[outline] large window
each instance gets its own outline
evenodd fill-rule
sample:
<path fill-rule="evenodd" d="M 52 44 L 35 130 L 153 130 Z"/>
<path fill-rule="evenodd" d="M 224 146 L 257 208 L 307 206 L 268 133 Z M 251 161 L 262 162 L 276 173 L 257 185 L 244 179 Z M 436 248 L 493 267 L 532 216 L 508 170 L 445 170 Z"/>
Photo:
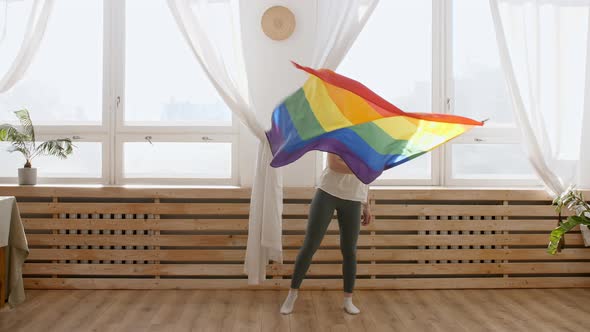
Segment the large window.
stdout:
<path fill-rule="evenodd" d="M 38 168 L 39 183 L 117 183 L 237 184 L 236 152 L 237 146 L 237 127 L 230 111 L 209 82 L 182 36 L 164 0 L 89 1 L 58 0 L 55 6 L 39 51 L 22 81 L 6 93 L 0 95 L 0 122 L 17 123 L 13 111 L 28 108 L 40 139 L 47 137 L 73 137 L 76 147 L 74 154 L 65 161 L 52 158 L 36 158 L 32 165 Z M 0 43 L 0 69 L 4 71 L 11 63 L 18 48 L 32 1 L 8 2 L 7 39 Z M 15 182 L 17 167 L 22 167 L 24 160 L 20 154 L 6 152 L 5 143 L 0 146 L 0 182 Z M 217 31 L 221 35 L 230 33 L 229 26 L 221 17 Z M 231 41 L 221 44 L 223 52 L 229 52 Z"/>
<path fill-rule="evenodd" d="M 489 119 L 483 128 L 476 128 L 431 152 L 385 172 L 376 180 L 375 184 L 394 185 L 412 184 L 421 185 L 533 185 L 539 183 L 521 147 L 519 131 L 512 115 L 511 104 L 499 59 L 493 24 L 487 0 L 417 0 L 413 1 L 380 1 L 361 34 L 338 69 L 342 73 L 366 84 L 373 90 L 405 111 L 418 112 L 452 113 L 480 120 Z M 325 155 L 317 170 L 325 167 Z"/>
<path fill-rule="evenodd" d="M 238 122 L 210 83 L 179 30 L 164 0 L 58 0 L 55 6 L 39 51 L 22 81 L 6 93 L 0 95 L 0 122 L 16 123 L 13 111 L 23 108 L 29 109 L 40 141 L 58 137 L 72 137 L 77 147 L 74 155 L 66 161 L 42 157 L 33 161 L 33 166 L 39 167 L 39 183 L 171 184 L 235 185 L 252 174 L 238 174 L 239 164 L 256 162 L 246 153 L 238 154 L 238 142 L 244 141 L 238 130 Z M 374 184 L 382 185 L 506 186 L 540 184 L 523 152 L 498 54 L 488 0 L 434 0 L 388 1 L 382 0 L 338 69 L 340 73 L 358 80 L 407 112 L 451 113 L 488 121 L 483 128 L 476 128 L 429 153 L 385 172 Z M 32 1 L 8 1 L 8 20 L 0 23 L 0 32 L 6 27 L 8 32 L 0 44 L 0 72 L 4 72 L 13 59 L 22 37 Z M 227 1 L 214 0 L 220 14 L 210 19 L 216 25 L 213 37 L 223 56 L 232 56 L 231 21 L 225 14 Z M 20 155 L 6 153 L 4 142 L 0 147 L 0 183 L 15 183 L 17 170 L 25 162 Z M 325 165 L 325 154 L 317 153 L 316 176 Z M 304 165 L 303 169 L 312 169 L 314 165 Z M 299 176 L 286 172 L 284 176 Z"/>

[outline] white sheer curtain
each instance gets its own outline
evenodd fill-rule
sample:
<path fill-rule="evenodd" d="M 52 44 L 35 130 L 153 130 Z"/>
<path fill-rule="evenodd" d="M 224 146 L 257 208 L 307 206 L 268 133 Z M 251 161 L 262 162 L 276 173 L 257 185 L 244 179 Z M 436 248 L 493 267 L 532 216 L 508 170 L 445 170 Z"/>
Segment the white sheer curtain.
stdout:
<path fill-rule="evenodd" d="M 316 3 L 317 18 L 316 31 L 316 38 L 314 42 L 314 50 L 310 66 L 314 68 L 326 68 L 335 70 L 342 61 L 378 4 L 379 0 L 328 1 L 327 1 L 317 0 Z"/>
<path fill-rule="evenodd" d="M 240 0 L 229 0 L 228 13 L 231 17 L 233 28 L 232 36 L 227 36 L 233 40 L 234 52 L 232 57 L 222 56 L 211 39 L 212 33 L 208 20 L 213 18 L 213 7 L 220 4 L 206 0 L 168 0 L 169 7 L 180 29 L 206 74 L 228 106 L 259 140 L 256 171 L 252 189 L 247 247 L 244 268 L 249 284 L 258 284 L 266 279 L 266 267 L 270 259 L 282 264 L 282 214 L 283 200 L 281 170 L 270 167 L 271 151 L 263 130 L 270 128 L 270 119 L 259 119 L 260 115 L 265 113 L 256 109 L 258 102 L 249 93 L 240 28 Z M 316 0 L 318 13 L 317 30 L 317 38 L 308 42 L 313 53 L 313 66 L 335 68 L 352 44 L 378 0 Z"/>
<path fill-rule="evenodd" d="M 270 167 L 271 154 L 269 145 L 264 132 L 264 125 L 257 117 L 249 91 L 239 28 L 239 1 L 230 0 L 224 10 L 232 20 L 232 34 L 225 37 L 233 39 L 234 56 L 222 56 L 215 44 L 211 39 L 213 26 L 209 20 L 220 16 L 213 15 L 219 5 L 206 0 L 168 0 L 169 7 L 181 31 L 207 76 L 229 108 L 259 140 L 256 172 L 251 197 L 247 248 L 244 271 L 249 276 L 248 283 L 256 284 L 265 279 L 266 265 L 269 260 L 282 262 L 281 228 L 283 195 L 282 191 L 281 170 Z"/>
<path fill-rule="evenodd" d="M 31 8 L 31 12 L 28 19 L 26 27 L 26 31 L 19 49 L 12 63 L 4 73 L 0 73 L 0 93 L 4 93 L 15 85 L 24 75 L 38 50 L 44 35 L 55 0 L 34 0 Z M 0 0 L 0 2 L 6 2 L 10 0 Z M 8 2 L 4 5 L 8 6 Z M 8 10 L 7 6 L 4 10 Z M 7 29 L 9 27 L 3 26 Z"/>
<path fill-rule="evenodd" d="M 581 188 L 590 189 L 590 0 L 560 1 L 536 0 L 489 0 L 502 64 L 512 98 L 515 117 L 520 129 L 530 162 L 545 185 L 548 192 L 554 197 L 567 189 L 572 183 Z M 586 245 L 590 245 L 590 235 L 587 227 L 581 227 Z"/>

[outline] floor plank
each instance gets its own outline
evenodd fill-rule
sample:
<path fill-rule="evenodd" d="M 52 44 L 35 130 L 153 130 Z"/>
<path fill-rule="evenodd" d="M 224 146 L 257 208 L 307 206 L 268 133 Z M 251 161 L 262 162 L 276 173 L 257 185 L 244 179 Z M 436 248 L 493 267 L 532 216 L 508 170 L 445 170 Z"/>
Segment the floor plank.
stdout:
<path fill-rule="evenodd" d="M 288 292 L 287 290 L 116 290 L 26 290 L 27 301 L 12 309 L 6 307 L 0 311 L 0 331 L 65 331 L 179 331 L 434 331 L 472 332 L 479 331 L 586 331 L 590 325 L 590 289 L 471 289 L 467 290 L 356 290 L 352 300 L 362 312 L 357 315 L 349 315 L 342 310 L 343 295 L 341 291 L 323 291 L 300 290 L 293 314 L 281 315 L 279 309 Z"/>

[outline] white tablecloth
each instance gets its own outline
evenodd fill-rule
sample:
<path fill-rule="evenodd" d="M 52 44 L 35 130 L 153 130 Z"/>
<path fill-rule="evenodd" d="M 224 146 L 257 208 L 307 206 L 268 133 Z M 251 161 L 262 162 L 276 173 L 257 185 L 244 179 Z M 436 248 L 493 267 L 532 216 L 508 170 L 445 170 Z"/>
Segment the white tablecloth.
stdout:
<path fill-rule="evenodd" d="M 11 196 L 0 196 L 0 246 L 7 246 L 6 258 L 7 274 L 7 287 L 8 303 L 12 308 L 25 300 L 25 295 L 22 274 L 22 267 L 29 254 L 29 250 L 27 241 L 15 198 Z"/>

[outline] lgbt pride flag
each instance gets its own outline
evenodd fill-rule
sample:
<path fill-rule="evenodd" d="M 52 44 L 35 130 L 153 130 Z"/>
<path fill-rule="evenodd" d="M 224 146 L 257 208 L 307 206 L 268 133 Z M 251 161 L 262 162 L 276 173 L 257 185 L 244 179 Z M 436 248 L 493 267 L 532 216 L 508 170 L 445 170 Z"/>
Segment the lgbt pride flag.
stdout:
<path fill-rule="evenodd" d="M 272 115 L 272 128 L 266 132 L 273 156 L 270 165 L 274 167 L 284 166 L 296 160 L 311 149 L 329 152 L 339 155 L 359 179 L 366 184 L 372 182 L 385 170 L 401 164 L 419 156 L 454 138 L 475 126 L 482 126 L 483 122 L 455 115 L 428 113 L 407 113 L 382 98 L 360 83 L 327 69 L 316 70 L 293 63 L 298 68 L 310 74 L 305 84 L 276 107 Z"/>

